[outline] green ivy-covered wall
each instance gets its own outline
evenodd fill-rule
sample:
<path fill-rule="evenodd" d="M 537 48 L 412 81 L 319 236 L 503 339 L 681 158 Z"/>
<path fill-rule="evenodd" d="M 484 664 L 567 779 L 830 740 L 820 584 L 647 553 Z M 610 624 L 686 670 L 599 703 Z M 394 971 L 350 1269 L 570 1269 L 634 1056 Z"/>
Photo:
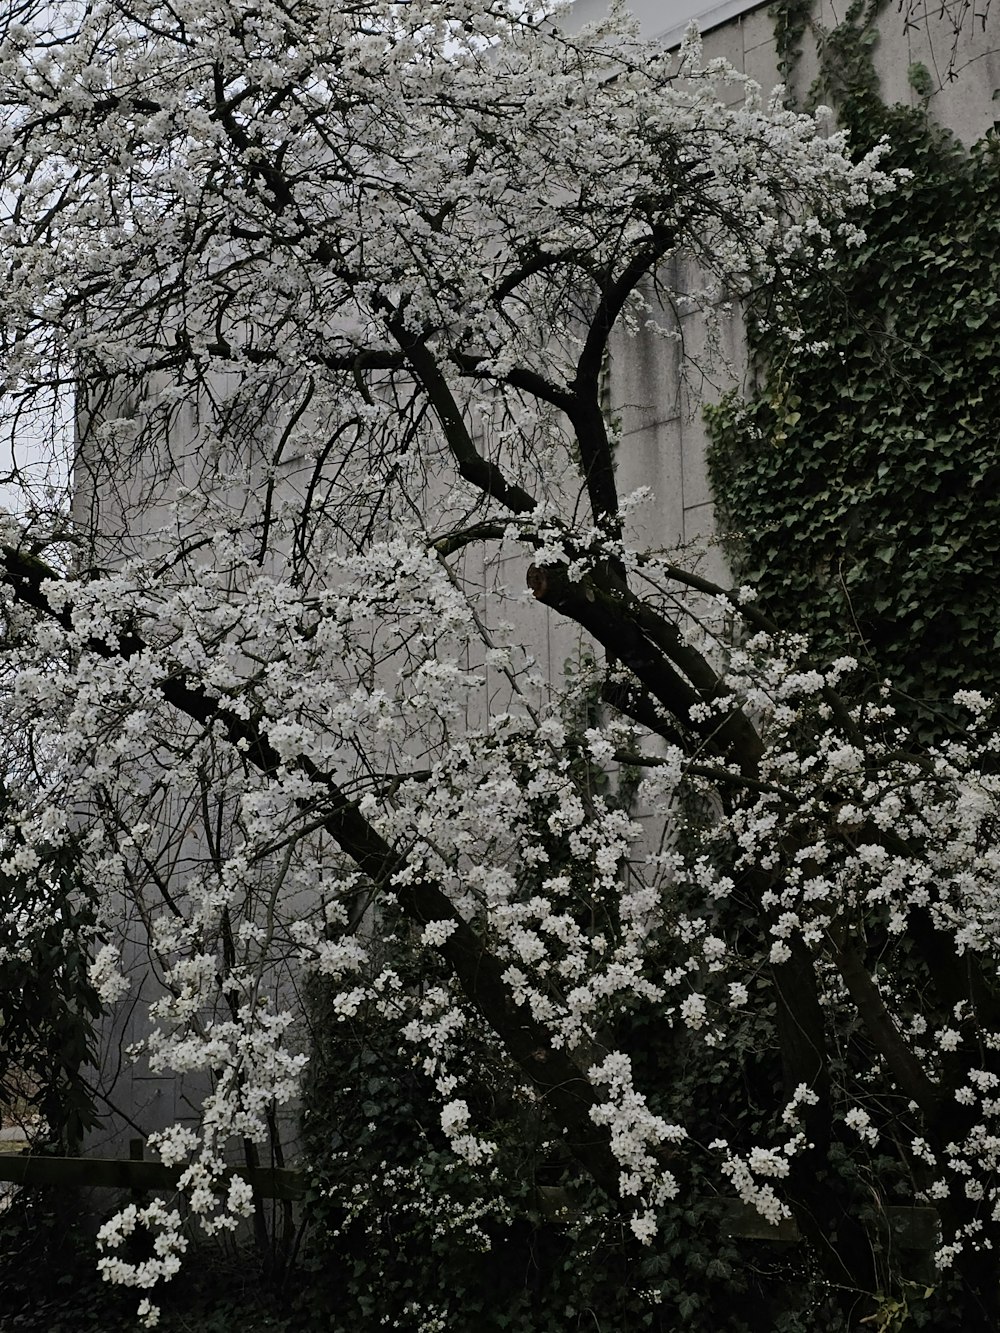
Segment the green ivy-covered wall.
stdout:
<path fill-rule="evenodd" d="M 861 221 L 868 237 L 858 248 L 843 247 L 833 267 L 804 278 L 796 335 L 767 326 L 758 310 L 749 313 L 749 341 L 756 365 L 756 387 L 747 399 L 735 391 L 708 412 L 711 435 L 710 468 L 719 520 L 735 575 L 758 586 L 763 606 L 784 624 L 808 632 L 824 655 L 850 652 L 870 664 L 873 679 L 892 678 L 899 710 L 927 739 L 947 729 L 956 688 L 1000 692 L 1000 200 L 1000 143 L 991 135 L 968 149 L 933 123 L 926 107 L 885 106 L 872 63 L 878 9 L 855 3 L 837 30 L 816 33 L 821 73 L 806 99 L 832 101 L 859 154 L 885 136 L 891 145 L 886 161 L 913 174 Z M 809 9 L 794 0 L 773 12 L 782 68 L 793 75 Z M 929 87 L 927 70 L 914 65 L 909 78 L 916 91 Z"/>

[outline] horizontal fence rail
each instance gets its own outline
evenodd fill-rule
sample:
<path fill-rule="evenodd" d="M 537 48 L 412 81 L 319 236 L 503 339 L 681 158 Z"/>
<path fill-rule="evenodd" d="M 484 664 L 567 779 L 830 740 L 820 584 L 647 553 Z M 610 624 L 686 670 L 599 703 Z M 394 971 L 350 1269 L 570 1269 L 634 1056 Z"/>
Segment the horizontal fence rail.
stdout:
<path fill-rule="evenodd" d="M 23 1186 L 53 1185 L 68 1188 L 109 1188 L 134 1191 L 175 1190 L 183 1168 L 142 1160 L 140 1142 L 135 1143 L 133 1159 L 36 1155 L 25 1152 L 0 1153 L 0 1180 Z M 712 1199 L 722 1234 L 730 1237 L 793 1244 L 802 1239 L 795 1219 L 788 1218 L 772 1224 L 762 1217 L 753 1206 L 736 1199 Z M 877 1220 L 900 1249 L 927 1253 L 939 1244 L 939 1219 L 934 1207 L 888 1206 Z M 242 1177 L 259 1197 L 300 1201 L 308 1188 L 305 1172 L 289 1168 L 239 1166 L 230 1168 L 225 1178 Z M 552 1216 L 570 1214 L 574 1211 L 564 1191 L 557 1187 L 542 1187 L 539 1191 L 540 1212 Z"/>
<path fill-rule="evenodd" d="M 69 1188 L 78 1187 L 111 1188 L 136 1191 L 175 1190 L 183 1168 L 150 1161 L 91 1157 L 66 1157 L 26 1154 L 17 1155 L 1 1154 L 0 1159 L 0 1180 L 23 1186 L 57 1185 Z M 239 1166 L 229 1169 L 225 1178 L 240 1177 L 247 1181 L 256 1194 L 262 1197 L 293 1200 L 304 1197 L 306 1182 L 302 1172 L 284 1168 Z"/>

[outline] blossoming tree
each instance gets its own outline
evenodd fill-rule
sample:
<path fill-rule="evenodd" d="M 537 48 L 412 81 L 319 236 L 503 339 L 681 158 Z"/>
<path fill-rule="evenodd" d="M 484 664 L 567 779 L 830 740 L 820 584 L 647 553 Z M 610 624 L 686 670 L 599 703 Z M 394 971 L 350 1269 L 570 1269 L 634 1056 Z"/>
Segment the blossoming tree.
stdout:
<path fill-rule="evenodd" d="M 223 1170 L 232 1145 L 266 1145 L 308 1058 L 294 1002 L 296 977 L 322 975 L 336 1016 L 376 1011 L 437 1087 L 441 1130 L 457 1158 L 487 1168 L 496 1134 L 466 1083 L 469 1034 L 485 1042 L 498 1079 L 548 1123 L 579 1168 L 613 1201 L 637 1246 L 657 1247 L 660 1214 L 698 1175 L 776 1220 L 793 1215 L 828 1280 L 855 1300 L 886 1282 L 877 1221 L 865 1230 L 861 1210 L 890 1201 L 872 1161 L 889 1161 L 899 1200 L 934 1200 L 944 1227 L 939 1262 L 960 1267 L 975 1309 L 994 1307 L 984 1250 L 995 1228 L 998 1058 L 994 734 L 986 701 L 969 695 L 969 734 L 935 754 L 914 750 L 848 658 L 824 665 L 755 610 L 751 592 L 717 589 L 667 551 L 637 546 L 632 515 L 643 496 L 619 494 L 616 429 L 601 396 L 609 336 L 645 327 L 675 338 L 669 312 L 766 297 L 775 319 L 794 320 L 795 277 L 858 239 L 866 199 L 893 181 L 812 119 L 760 104 L 756 87 L 731 70 L 641 45 L 622 14 L 571 37 L 542 12 L 508 2 L 205 0 L 19 4 L 5 21 L 0 44 L 1 315 L 7 436 L 34 454 L 72 438 L 72 502 L 30 487 L 2 530 L 5 777 L 2 871 L 37 910 L 8 914 L 1 968 L 30 959 L 57 866 L 69 865 L 102 1001 L 122 998 L 121 920 L 160 984 L 144 1049 L 153 1069 L 204 1074 L 200 1128 L 168 1126 L 153 1139 L 207 1230 L 230 1227 L 255 1208 L 251 1190 Z M 751 1025 L 773 1048 L 781 1079 L 753 1130 L 689 1123 L 670 1072 L 639 1060 L 651 1026 L 707 1066 Z M 177 1269 L 185 1243 L 170 1201 L 123 1212 L 103 1231 L 105 1276 L 149 1290 Z M 567 676 L 543 648 L 551 625 L 567 625 L 583 647 Z M 159 1235 L 153 1258 L 137 1266 L 117 1246 L 139 1224 Z M 433 985 L 401 976 L 401 959 L 436 958 Z"/>

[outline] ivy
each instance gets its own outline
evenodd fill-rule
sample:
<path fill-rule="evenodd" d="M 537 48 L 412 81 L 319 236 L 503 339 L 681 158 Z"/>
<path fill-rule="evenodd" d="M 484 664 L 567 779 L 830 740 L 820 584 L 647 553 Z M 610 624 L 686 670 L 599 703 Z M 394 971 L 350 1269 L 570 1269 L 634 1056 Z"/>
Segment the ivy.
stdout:
<path fill-rule="evenodd" d="M 840 29 L 820 40 L 821 73 L 860 154 L 885 135 L 891 145 L 888 165 L 909 169 L 913 177 L 864 216 L 865 243 L 841 250 L 833 266 L 803 283 L 795 333 L 773 328 L 751 311 L 750 342 L 759 368 L 757 389 L 746 401 L 733 393 L 708 412 L 712 439 L 710 470 L 733 564 L 741 578 L 757 583 L 765 607 L 806 631 L 827 654 L 851 651 L 898 685 L 897 707 L 926 740 L 947 731 L 956 688 L 1000 691 L 1000 593 L 995 576 L 1000 550 L 1000 167 L 997 142 L 990 137 L 968 150 L 930 121 L 924 108 L 886 107 L 875 94 L 871 47 L 873 9 L 857 0 Z"/>
<path fill-rule="evenodd" d="M 810 24 L 812 0 L 783 0 L 768 10 L 774 28 L 778 73 L 784 81 L 789 79 L 802 53 L 801 42 Z"/>
<path fill-rule="evenodd" d="M 83 1073 L 94 1054 L 94 1025 L 100 1014 L 99 1000 L 88 978 L 88 947 L 93 917 L 92 907 L 80 893 L 72 852 L 52 851 L 42 875 L 35 879 L 0 873 L 0 1108 L 16 1116 L 40 1114 L 44 1127 L 37 1133 L 34 1148 L 76 1151 L 85 1132 L 99 1123 L 92 1094 Z M 22 921 L 26 916 L 36 922 L 28 946 L 23 943 Z"/>

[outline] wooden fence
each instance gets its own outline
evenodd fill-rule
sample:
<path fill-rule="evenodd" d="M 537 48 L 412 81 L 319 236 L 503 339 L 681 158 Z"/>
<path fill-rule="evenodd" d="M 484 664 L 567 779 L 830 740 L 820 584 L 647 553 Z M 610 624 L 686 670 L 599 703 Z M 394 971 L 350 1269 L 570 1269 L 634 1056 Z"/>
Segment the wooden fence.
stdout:
<path fill-rule="evenodd" d="M 120 1189 L 140 1192 L 174 1190 L 184 1168 L 143 1160 L 140 1151 L 133 1147 L 134 1156 L 130 1159 L 114 1159 L 94 1157 L 66 1157 L 31 1154 L 23 1151 L 0 1153 L 0 1180 L 23 1186 L 57 1185 L 66 1188 L 88 1187 Z M 228 1177 L 239 1176 L 248 1181 L 256 1194 L 262 1197 L 294 1200 L 303 1197 L 306 1183 L 302 1174 L 292 1169 L 241 1166 L 229 1168 Z"/>
<path fill-rule="evenodd" d="M 131 1144 L 132 1159 L 34 1155 L 24 1151 L 0 1152 L 0 1180 L 24 1186 L 54 1185 L 66 1188 L 93 1187 L 144 1192 L 174 1190 L 183 1169 L 143 1160 L 141 1139 Z M 802 1239 L 794 1219 L 785 1219 L 774 1225 L 766 1221 L 752 1206 L 731 1198 L 712 1200 L 722 1234 L 737 1238 L 793 1244 Z M 936 1210 L 930 1207 L 891 1206 L 884 1209 L 883 1219 L 893 1243 L 902 1249 L 925 1254 L 937 1247 L 939 1222 Z M 305 1173 L 289 1168 L 232 1166 L 227 1174 L 244 1178 L 259 1197 L 293 1200 L 304 1198 L 306 1183 Z M 542 1188 L 539 1192 L 542 1213 L 565 1213 L 568 1202 L 560 1188 Z"/>

